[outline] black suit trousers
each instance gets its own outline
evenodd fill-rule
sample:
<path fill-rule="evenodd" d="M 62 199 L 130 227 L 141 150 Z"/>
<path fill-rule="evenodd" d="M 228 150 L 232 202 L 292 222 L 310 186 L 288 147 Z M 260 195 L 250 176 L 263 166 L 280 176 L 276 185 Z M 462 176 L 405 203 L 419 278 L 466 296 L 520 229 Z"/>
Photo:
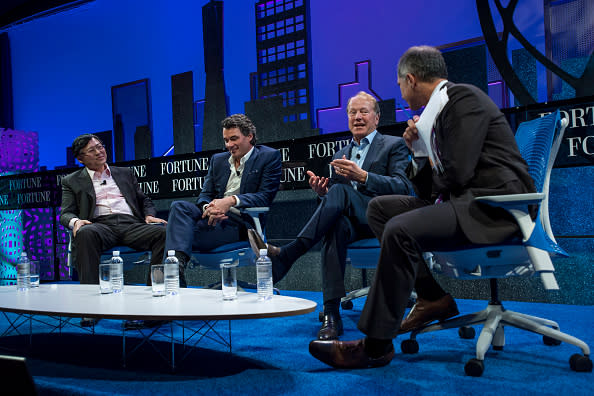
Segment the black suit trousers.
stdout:
<path fill-rule="evenodd" d="M 434 205 L 415 197 L 394 195 L 374 198 L 369 204 L 367 214 L 370 226 L 381 242 L 381 249 L 379 261 L 371 288 L 357 327 L 370 337 L 381 339 L 393 339 L 397 334 L 411 293 L 414 287 L 420 299 L 427 295 L 435 292 L 427 289 L 429 287 L 440 287 L 436 282 L 426 282 L 427 277 L 432 277 L 423 257 L 423 252 L 434 250 L 452 250 L 469 244 L 459 225 L 453 207 L 447 202 Z M 424 283 L 418 281 L 425 277 Z"/>
<path fill-rule="evenodd" d="M 163 258 L 165 243 L 165 235 L 166 229 L 160 224 L 148 224 L 134 216 L 118 214 L 97 217 L 92 220 L 92 224 L 88 224 L 81 227 L 74 238 L 75 250 L 75 260 L 81 284 L 98 284 L 98 268 L 102 252 L 111 249 L 116 246 L 124 245 L 139 251 L 148 250 L 152 251 L 151 265 L 161 263 Z M 150 281 L 150 266 L 146 277 Z"/>
<path fill-rule="evenodd" d="M 320 240 L 323 240 L 322 259 L 322 281 L 324 302 L 345 296 L 344 276 L 346 261 L 347 247 L 350 242 L 367 237 L 372 237 L 365 214 L 371 197 L 363 194 L 354 189 L 351 185 L 343 184 L 334 184 L 329 189 L 327 193 L 323 198 L 309 221 L 298 236 L 307 250 Z M 304 250 L 292 253 L 290 247 L 286 250 L 292 261 L 305 252 Z"/>

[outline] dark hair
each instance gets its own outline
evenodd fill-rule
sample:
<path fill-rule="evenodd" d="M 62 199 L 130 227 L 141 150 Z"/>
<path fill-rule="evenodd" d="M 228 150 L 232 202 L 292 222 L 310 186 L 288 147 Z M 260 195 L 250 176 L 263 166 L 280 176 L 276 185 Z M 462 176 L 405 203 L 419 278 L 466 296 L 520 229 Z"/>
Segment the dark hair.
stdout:
<path fill-rule="evenodd" d="M 405 78 L 409 73 L 415 76 L 419 81 L 426 82 L 431 82 L 437 79 L 447 79 L 447 69 L 444 58 L 439 50 L 430 46 L 415 46 L 408 49 L 401 57 L 398 64 L 398 78 Z"/>
<path fill-rule="evenodd" d="M 222 128 L 227 129 L 238 128 L 244 136 L 253 135 L 253 137 L 250 141 L 251 145 L 256 145 L 256 128 L 252 121 L 248 117 L 243 114 L 234 114 L 224 119 L 221 123 Z"/>
<path fill-rule="evenodd" d="M 93 134 L 84 134 L 79 136 L 73 141 L 72 146 L 72 152 L 74 157 L 77 159 L 82 149 L 88 144 L 91 139 L 96 139 L 99 143 L 103 144 L 103 143 L 99 137 Z"/>

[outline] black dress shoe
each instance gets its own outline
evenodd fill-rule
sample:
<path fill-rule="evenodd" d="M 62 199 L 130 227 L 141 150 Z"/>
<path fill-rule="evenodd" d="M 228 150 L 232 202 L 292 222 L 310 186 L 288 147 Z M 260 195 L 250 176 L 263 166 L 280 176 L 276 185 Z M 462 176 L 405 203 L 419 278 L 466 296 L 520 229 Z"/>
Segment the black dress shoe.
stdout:
<path fill-rule="evenodd" d="M 374 358 L 369 356 L 365 348 L 365 339 L 351 341 L 340 341 L 336 340 L 328 341 L 314 340 L 310 342 L 309 347 L 310 354 L 317 359 L 335 368 L 350 368 L 348 369 L 375 367 L 380 367 L 389 364 L 395 353 L 392 343 L 389 349 L 384 355 Z"/>
<path fill-rule="evenodd" d="M 343 334 L 343 324 L 341 318 L 339 314 L 333 314 L 325 314 L 324 317 L 323 323 L 318 333 L 318 340 L 333 340 L 338 339 L 339 336 Z"/>
<path fill-rule="evenodd" d="M 125 330 L 136 330 L 152 328 L 159 327 L 169 322 L 168 321 L 160 320 L 126 320 L 123 325 Z"/>
<path fill-rule="evenodd" d="M 80 321 L 80 326 L 83 327 L 92 327 L 96 325 L 100 320 L 101 319 L 95 318 L 87 318 L 83 317 Z"/>
<path fill-rule="evenodd" d="M 442 321 L 457 315 L 459 314 L 459 312 L 455 301 L 449 293 L 435 301 L 429 301 L 419 297 L 414 305 L 411 309 L 406 317 L 402 322 L 399 330 L 399 334 L 404 333 L 418 329 L 434 321 Z"/>

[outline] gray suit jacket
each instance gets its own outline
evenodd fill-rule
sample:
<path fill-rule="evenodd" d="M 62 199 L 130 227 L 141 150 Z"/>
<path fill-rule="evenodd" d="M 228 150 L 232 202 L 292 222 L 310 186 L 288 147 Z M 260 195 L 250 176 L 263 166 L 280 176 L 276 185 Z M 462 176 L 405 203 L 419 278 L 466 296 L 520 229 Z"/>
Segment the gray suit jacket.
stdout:
<path fill-rule="evenodd" d="M 62 181 L 62 202 L 60 218 L 60 223 L 66 227 L 68 227 L 70 220 L 75 217 L 80 219 L 91 220 L 95 209 L 96 201 L 95 192 L 90 178 L 85 167 L 63 178 Z M 140 221 L 144 221 L 145 216 L 149 215 L 156 216 L 156 210 L 152 202 L 140 189 L 135 176 L 130 168 L 110 166 L 112 176 L 133 213 Z"/>

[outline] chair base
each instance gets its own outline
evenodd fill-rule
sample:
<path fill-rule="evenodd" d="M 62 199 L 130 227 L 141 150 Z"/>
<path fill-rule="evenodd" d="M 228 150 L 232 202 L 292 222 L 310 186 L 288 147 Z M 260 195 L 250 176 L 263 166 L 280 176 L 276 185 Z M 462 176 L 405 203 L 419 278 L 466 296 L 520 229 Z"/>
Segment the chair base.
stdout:
<path fill-rule="evenodd" d="M 543 335 L 543 342 L 548 345 L 557 345 L 562 341 L 576 346 L 581 349 L 583 356 L 571 356 L 570 367 L 576 371 L 592 371 L 592 363 L 589 357 L 590 353 L 589 346 L 581 340 L 560 331 L 557 322 L 513 311 L 505 310 L 500 303 L 490 303 L 485 309 L 471 314 L 465 315 L 434 324 L 428 325 L 411 333 L 409 340 L 403 341 L 403 353 L 416 353 L 410 343 L 416 343 L 416 335 L 446 329 L 478 325 L 483 324 L 482 329 L 476 344 L 476 358 L 469 361 L 465 368 L 467 374 L 473 376 L 480 376 L 484 368 L 484 355 L 491 345 L 497 350 L 502 350 L 505 343 L 504 326 L 511 326 Z M 571 361 L 580 360 L 580 364 L 575 364 Z"/>
<path fill-rule="evenodd" d="M 370 287 L 368 286 L 363 288 L 354 290 L 350 292 L 344 297 L 341 298 L 341 307 L 345 310 L 349 310 L 353 308 L 352 300 L 363 297 L 367 297 Z M 410 308 L 416 303 L 417 295 L 415 291 L 413 291 L 410 296 L 407 304 L 407 308 Z"/>

